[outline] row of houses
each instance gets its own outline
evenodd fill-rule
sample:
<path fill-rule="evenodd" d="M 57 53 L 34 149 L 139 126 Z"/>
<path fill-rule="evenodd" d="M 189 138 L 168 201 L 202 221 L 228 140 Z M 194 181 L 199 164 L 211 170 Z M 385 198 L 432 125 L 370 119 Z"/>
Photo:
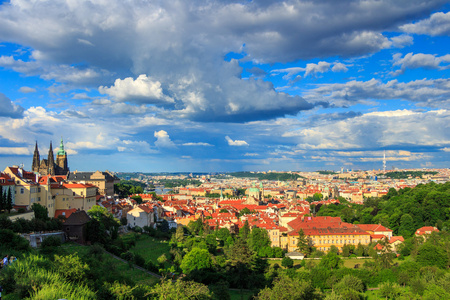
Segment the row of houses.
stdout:
<path fill-rule="evenodd" d="M 119 182 L 118 178 L 107 172 L 100 172 L 80 173 L 76 172 L 65 175 L 50 175 L 42 176 L 38 173 L 26 171 L 22 168 L 17 166 L 6 167 L 4 171 L 0 173 L 0 182 L 3 192 L 10 188 L 14 209 L 18 210 L 20 209 L 29 210 L 35 202 L 47 208 L 49 217 L 54 217 L 75 210 L 88 210 L 92 208 L 100 198 L 104 197 L 113 196 L 114 192 L 113 188 L 115 182 Z"/>

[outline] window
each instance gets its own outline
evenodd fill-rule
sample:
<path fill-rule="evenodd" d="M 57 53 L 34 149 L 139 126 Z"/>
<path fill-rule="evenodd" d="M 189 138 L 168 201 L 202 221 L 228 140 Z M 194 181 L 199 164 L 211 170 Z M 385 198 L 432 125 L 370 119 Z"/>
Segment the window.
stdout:
<path fill-rule="evenodd" d="M 21 194 L 24 194 L 24 188 L 21 188 L 20 191 Z"/>
<path fill-rule="evenodd" d="M 42 188 L 38 187 L 38 192 L 41 192 L 41 189 Z"/>
<path fill-rule="evenodd" d="M 38 197 L 38 200 L 36 201 L 40 202 L 41 201 L 41 197 Z"/>

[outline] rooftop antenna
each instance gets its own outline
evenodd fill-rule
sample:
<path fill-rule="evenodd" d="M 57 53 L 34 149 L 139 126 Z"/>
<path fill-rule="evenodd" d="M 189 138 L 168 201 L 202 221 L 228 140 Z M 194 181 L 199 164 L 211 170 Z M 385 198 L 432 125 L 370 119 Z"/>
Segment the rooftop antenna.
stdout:
<path fill-rule="evenodd" d="M 383 165 L 383 173 L 386 173 L 386 151 L 384 150 Z"/>

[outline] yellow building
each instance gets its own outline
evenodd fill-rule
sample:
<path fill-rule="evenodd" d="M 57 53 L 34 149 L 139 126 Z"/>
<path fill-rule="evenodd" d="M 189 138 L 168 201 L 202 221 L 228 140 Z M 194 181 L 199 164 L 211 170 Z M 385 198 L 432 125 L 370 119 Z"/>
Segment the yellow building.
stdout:
<path fill-rule="evenodd" d="M 357 246 L 358 244 L 367 245 L 371 242 L 371 237 L 370 233 L 353 224 L 342 222 L 339 217 L 300 217 L 288 223 L 288 227 L 293 230 L 288 235 L 288 244 L 287 249 L 289 252 L 297 250 L 299 231 L 302 230 L 306 237 L 308 238 L 310 245 L 320 250 L 325 252 L 329 251 L 331 246 L 336 246 L 340 252 L 344 245 L 352 245 Z"/>
<path fill-rule="evenodd" d="M 32 172 L 28 172 L 19 167 L 16 166 L 12 167 L 8 167 L 3 171 L 14 181 L 15 185 L 14 206 L 18 208 L 30 209 L 35 202 L 47 208 L 49 217 L 55 217 L 55 209 L 78 209 L 87 211 L 93 207 L 96 203 L 97 186 L 89 184 L 73 184 L 65 182 L 65 176 L 44 176 L 39 178 L 38 175 Z"/>
<path fill-rule="evenodd" d="M 87 184 L 78 184 L 62 183 L 53 185 L 52 192 L 55 202 L 56 209 L 71 209 L 73 208 L 87 211 L 91 209 L 96 203 L 96 199 L 97 187 L 93 185 Z"/>
<path fill-rule="evenodd" d="M 55 212 L 55 207 L 54 202 L 48 185 L 39 185 L 37 175 L 32 172 L 28 172 L 17 166 L 11 167 L 5 167 L 4 173 L 8 174 L 15 183 L 15 207 L 18 208 L 30 209 L 33 204 L 37 203 L 47 208 L 49 213 L 49 216 L 53 217 Z"/>
<path fill-rule="evenodd" d="M 80 172 L 76 171 L 68 174 L 67 180 L 71 182 L 75 182 L 85 184 L 90 184 L 96 186 L 100 195 L 113 196 L 114 194 L 114 184 L 120 182 L 120 179 L 108 171 L 102 172 L 98 171 L 94 172 Z"/>

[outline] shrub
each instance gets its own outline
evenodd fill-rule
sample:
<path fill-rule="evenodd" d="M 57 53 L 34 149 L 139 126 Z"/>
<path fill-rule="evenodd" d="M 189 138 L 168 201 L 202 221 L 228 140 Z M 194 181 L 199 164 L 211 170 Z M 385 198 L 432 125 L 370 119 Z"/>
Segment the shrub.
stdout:
<path fill-rule="evenodd" d="M 286 268 L 292 268 L 294 264 L 293 258 L 292 260 L 290 257 L 284 257 L 282 260 L 281 265 Z"/>
<path fill-rule="evenodd" d="M 145 260 L 141 255 L 137 254 L 135 254 L 134 257 L 134 263 L 139 266 L 141 267 L 145 267 Z"/>

